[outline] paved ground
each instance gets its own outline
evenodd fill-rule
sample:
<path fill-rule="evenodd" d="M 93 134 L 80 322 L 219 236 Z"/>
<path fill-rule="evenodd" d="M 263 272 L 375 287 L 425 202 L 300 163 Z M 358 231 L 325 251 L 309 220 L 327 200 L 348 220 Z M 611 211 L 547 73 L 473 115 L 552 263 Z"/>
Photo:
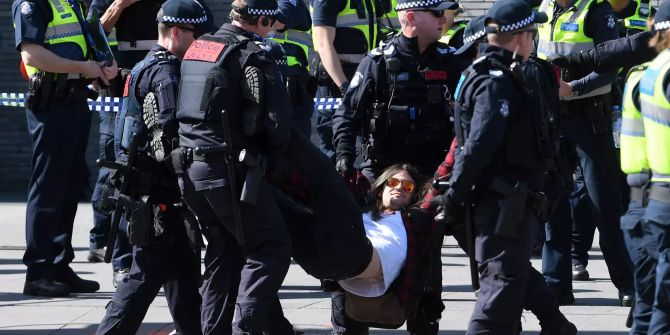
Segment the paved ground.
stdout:
<path fill-rule="evenodd" d="M 81 294 L 66 298 L 38 299 L 21 295 L 25 268 L 21 261 L 25 246 L 24 233 L 25 203 L 0 203 L 0 334 L 93 334 L 104 313 L 104 308 L 113 293 L 111 281 L 111 266 L 107 264 L 90 264 L 86 262 L 88 235 L 92 217 L 92 212 L 89 203 L 80 204 L 75 226 L 73 242 L 76 253 L 73 268 L 83 277 L 99 281 L 102 289 L 94 294 Z M 589 266 L 593 281 L 575 283 L 576 305 L 561 308 L 567 317 L 577 325 L 581 334 L 595 335 L 628 333 L 624 323 L 629 309 L 618 307 L 617 291 L 609 280 L 604 261 L 598 248 L 594 248 Z M 307 334 L 324 334 L 330 330 L 329 313 L 330 301 L 319 289 L 319 282 L 305 274 L 297 265 L 293 264 L 280 292 L 283 307 L 288 319 Z M 447 240 L 443 252 L 444 275 L 443 298 L 446 308 L 440 324 L 441 334 L 464 334 L 475 297 L 470 290 L 466 259 L 453 240 Z M 168 334 L 172 329 L 169 312 L 164 299 L 160 295 L 154 302 L 145 319 L 145 323 L 138 334 Z M 526 334 L 537 334 L 539 330 L 538 322 L 532 314 L 524 313 L 522 323 Z M 375 334 L 401 334 L 406 332 L 399 330 L 376 330 Z M 541 262 L 533 260 L 534 266 L 539 267 Z"/>

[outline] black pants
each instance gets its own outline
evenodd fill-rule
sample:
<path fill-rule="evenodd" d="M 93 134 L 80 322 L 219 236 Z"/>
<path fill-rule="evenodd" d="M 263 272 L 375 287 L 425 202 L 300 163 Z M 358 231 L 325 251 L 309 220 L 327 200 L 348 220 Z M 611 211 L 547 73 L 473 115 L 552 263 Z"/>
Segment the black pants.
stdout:
<path fill-rule="evenodd" d="M 32 143 L 32 170 L 26 207 L 26 250 L 22 262 L 27 266 L 26 281 L 32 281 L 44 278 L 53 279 L 59 271 L 66 269 L 74 258 L 74 254 L 71 243 L 73 224 L 80 196 L 81 184 L 80 176 L 84 173 L 85 165 L 80 163 L 84 160 L 91 120 L 91 113 L 85 100 L 70 100 L 50 101 L 48 107 L 42 110 L 27 110 L 27 124 Z"/>
<path fill-rule="evenodd" d="M 538 317 L 542 328 L 551 329 L 560 326 L 565 320 L 558 307 L 557 301 L 546 285 L 541 275 L 530 264 L 531 247 L 537 232 L 538 226 L 537 218 L 528 205 L 520 219 L 519 237 L 513 238 L 497 235 L 494 230 L 500 213 L 500 199 L 493 195 L 483 195 L 477 201 L 473 212 L 476 229 L 475 256 L 479 265 L 480 289 L 478 297 L 470 322 L 467 334 L 517 334 L 521 315 L 523 308 L 530 310 Z"/>
<path fill-rule="evenodd" d="M 207 333 L 227 326 L 221 320 L 229 318 L 232 312 L 230 307 L 234 304 L 236 317 L 232 329 L 232 334 L 270 332 L 274 332 L 279 327 L 284 327 L 287 322 L 283 316 L 276 318 L 277 310 L 281 311 L 277 295 L 288 269 L 290 261 L 290 239 L 282 216 L 272 195 L 271 186 L 262 182 L 257 203 L 253 206 L 242 204 L 241 209 L 244 239 L 244 246 L 239 246 L 234 238 L 236 227 L 232 217 L 231 194 L 227 178 L 220 173 L 227 170 L 223 161 L 208 163 L 195 161 L 188 168 L 187 173 L 182 176 L 180 182 L 185 200 L 201 221 L 203 225 L 216 228 L 209 229 L 210 245 L 207 250 L 205 280 L 202 287 L 203 305 L 203 327 Z M 282 325 L 277 327 L 277 318 Z"/>
<path fill-rule="evenodd" d="M 135 246 L 133 252 L 133 261 L 128 278 L 119 285 L 106 309 L 106 313 L 97 330 L 96 334 L 133 334 L 138 330 L 151 303 L 159 292 L 162 285 L 177 332 L 184 335 L 195 334 L 201 334 L 199 308 L 201 300 L 198 290 L 200 272 L 199 255 L 194 252 L 188 241 L 184 227 L 171 227 L 176 228 L 172 232 L 173 242 L 169 244 L 162 244 L 145 247 Z"/>

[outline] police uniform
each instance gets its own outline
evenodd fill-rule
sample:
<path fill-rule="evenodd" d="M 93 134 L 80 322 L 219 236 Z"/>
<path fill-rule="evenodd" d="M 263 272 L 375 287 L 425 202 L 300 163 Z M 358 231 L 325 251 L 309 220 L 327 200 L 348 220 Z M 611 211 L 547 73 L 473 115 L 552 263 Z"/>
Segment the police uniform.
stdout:
<path fill-rule="evenodd" d="M 648 30 L 647 21 L 650 17 L 654 17 L 656 10 L 651 4 L 649 0 L 635 0 L 629 2 L 628 6 L 622 11 L 621 15 L 624 19 L 623 20 L 624 27 L 626 28 L 626 35 L 632 35 L 639 32 Z"/>
<path fill-rule="evenodd" d="M 546 158 L 541 155 L 542 147 L 534 134 L 544 129 L 543 122 L 533 121 L 540 111 L 531 104 L 527 96 L 523 75 L 516 71 L 516 63 L 522 60 L 513 58 L 513 52 L 496 46 L 484 44 L 480 46 L 480 57 L 464 73 L 456 93 L 455 128 L 459 145 L 449 191 L 443 197 L 447 212 L 457 211 L 463 202 L 472 201 L 474 226 L 476 230 L 475 253 L 479 268 L 480 289 L 467 334 L 517 334 L 523 303 L 531 303 L 530 309 L 537 315 L 541 315 L 542 334 L 575 334 L 577 329 L 558 311 L 558 305 L 539 274 L 535 274 L 529 262 L 531 248 L 538 224 L 536 206 L 541 205 L 541 197 L 536 193 L 542 188 L 544 173 L 548 167 Z M 546 15 L 535 13 L 525 1 L 503 0 L 495 3 L 486 17 L 499 23 L 499 27 L 487 27 L 487 31 L 512 32 L 532 28 L 533 23 L 546 22 Z"/>
<path fill-rule="evenodd" d="M 303 0 L 297 1 L 283 0 L 278 2 L 279 14 L 277 19 L 285 25 L 284 30 L 271 32 L 267 37 L 279 43 L 286 54 L 286 64 L 280 68 L 287 82 L 287 86 L 293 106 L 293 119 L 295 124 L 306 137 L 310 138 L 312 123 L 311 119 L 314 108 L 315 83 L 309 73 L 310 66 L 314 53 L 311 32 L 311 18 L 308 10 Z"/>
<path fill-rule="evenodd" d="M 656 263 L 654 275 L 652 263 L 646 276 L 655 282 L 654 296 L 647 334 L 664 334 L 670 332 L 670 316 L 667 309 L 670 304 L 670 288 L 668 284 L 670 280 L 670 242 L 668 238 L 670 206 L 669 205 L 670 174 L 668 154 L 668 145 L 670 141 L 667 117 L 670 106 L 670 90 L 667 84 L 670 71 L 670 52 L 667 48 L 657 56 L 648 66 L 639 84 L 639 90 L 647 159 L 651 173 L 651 186 L 649 192 L 649 201 L 644 213 L 642 224 L 643 237 L 647 253 Z M 655 17 L 654 30 L 658 33 L 665 34 L 670 26 L 670 1 L 662 3 Z"/>
<path fill-rule="evenodd" d="M 377 25 L 378 29 L 376 46 L 378 46 L 384 41 L 388 40 L 401 30 L 401 26 L 399 20 L 398 13 L 395 9 L 399 0 L 378 0 L 376 13 L 377 21 Z"/>
<path fill-rule="evenodd" d="M 155 18 L 164 0 L 138 1 L 124 9 L 121 13 L 112 31 L 117 51 L 117 61 L 121 75 L 118 81 L 110 84 L 117 86 L 110 91 L 110 96 L 120 97 L 122 92 L 122 85 L 125 81 L 122 75 L 127 75 L 134 66 L 145 57 L 147 53 L 155 44 L 158 37 Z M 112 265 L 115 272 L 114 279 L 115 284 L 125 276 L 132 263 L 132 248 L 125 233 L 122 229 L 117 237 L 113 252 Z M 98 240 L 102 237 L 93 231 L 100 231 L 99 226 L 108 226 L 111 218 L 99 210 L 96 206 L 99 202 L 102 184 L 109 172 L 105 167 L 100 169 L 92 201 L 94 208 L 94 227 L 91 236 L 92 240 Z M 116 121 L 116 115 L 112 112 L 101 112 L 101 130 L 100 145 L 102 158 L 109 159 L 113 157 L 107 156 L 113 131 L 110 127 Z M 110 0 L 91 0 L 90 12 L 97 12 L 98 18 L 103 15 L 114 1 Z M 95 245 L 99 248 L 100 246 L 96 241 Z"/>
<path fill-rule="evenodd" d="M 622 216 L 620 224 L 629 254 L 635 267 L 634 276 L 636 300 L 635 299 L 633 326 L 630 333 L 639 334 L 646 334 L 648 329 L 654 297 L 655 285 L 654 278 L 656 261 L 648 253 L 645 238 L 648 233 L 648 225 L 641 221 L 648 201 L 648 188 L 650 180 L 649 166 L 646 149 L 646 140 L 644 130 L 644 124 L 640 110 L 639 85 L 647 66 L 643 65 L 632 68 L 629 74 L 623 97 L 623 104 L 621 142 L 621 169 L 627 176 L 627 181 L 631 191 L 630 202 L 626 213 Z"/>
<path fill-rule="evenodd" d="M 29 186 L 26 216 L 26 250 L 23 260 L 27 267 L 24 295 L 61 296 L 74 292 L 95 292 L 100 287 L 96 282 L 84 281 L 77 277 L 69 266 L 74 257 L 71 243 L 73 224 L 80 193 L 80 176 L 85 173 L 83 164 L 90 126 L 90 113 L 86 100 L 89 92 L 86 86 L 90 82 L 80 77 L 80 73 L 48 73 L 34 67 L 26 66 L 27 75 L 31 77 L 31 89 L 27 103 L 27 122 L 32 144 L 32 174 Z M 21 51 L 23 43 L 36 44 L 52 52 L 59 57 L 75 61 L 88 60 L 91 52 L 87 46 L 85 33 L 82 29 L 83 5 L 78 1 L 53 0 L 43 1 L 16 0 L 11 7 L 15 29 L 15 39 L 17 50 Z"/>
<path fill-rule="evenodd" d="M 257 199 L 241 202 L 239 192 L 249 166 L 236 161 L 242 148 L 249 155 L 256 157 L 280 152 L 288 142 L 291 125 L 291 103 L 276 64 L 267 51 L 267 47 L 259 36 L 230 24 L 224 24 L 216 33 L 202 37 L 191 45 L 182 63 L 182 75 L 177 113 L 181 150 L 176 152 L 184 166 L 180 182 L 185 200 L 204 226 L 203 231 L 209 242 L 205 257 L 205 270 L 201 293 L 203 297 L 203 333 L 218 334 L 230 330 L 231 307 L 235 308 L 235 320 L 231 327 L 234 334 L 263 332 L 292 333 L 292 327 L 282 315 L 277 293 L 285 277 L 290 261 L 290 241 L 284 222 L 272 195 L 271 186 L 258 179 Z M 277 3 L 273 0 L 248 0 L 247 14 L 271 18 L 277 16 Z M 251 95 L 245 95 L 242 86 L 252 84 L 244 78 L 246 73 L 259 84 Z"/>
<path fill-rule="evenodd" d="M 584 176 L 584 184 L 578 184 L 575 194 L 584 194 L 572 203 L 575 213 L 573 220 L 579 229 L 585 228 L 585 232 L 575 231 L 571 241 L 571 225 L 566 222 L 570 216 L 567 194 L 559 203 L 559 207 L 546 226 L 546 238 L 543 253 L 543 273 L 547 282 L 557 295 L 561 303 L 568 304 L 574 301 L 572 294 L 571 261 L 567 256 L 572 245 L 581 245 L 575 239 L 580 237 L 588 239 L 588 220 L 592 220 L 591 214 L 592 202 L 597 210 L 593 212 L 601 235 L 601 245 L 613 283 L 619 289 L 620 297 L 629 302 L 633 288 L 631 264 L 626 253 L 622 235 L 617 223 L 622 211 L 619 184 L 612 181 L 617 179 L 618 174 L 614 164 L 615 158 L 608 114 L 608 95 L 611 90 L 611 84 L 616 78 L 616 73 L 595 74 L 588 71 L 570 71 L 562 70 L 562 79 L 572 86 L 572 96 L 562 98 L 561 105 L 562 120 L 561 125 L 568 150 L 575 158 L 570 158 Z M 544 59 L 555 53 L 562 54 L 589 50 L 599 43 L 618 37 L 615 15 L 609 3 L 598 0 L 579 0 L 564 8 L 554 0 L 545 0 L 540 7 L 550 18 L 550 22 L 540 25 L 537 55 Z M 573 249 L 573 262 L 576 268 L 586 265 L 586 259 L 576 259 L 578 254 L 587 254 Z"/>
<path fill-rule="evenodd" d="M 376 47 L 378 30 L 375 17 L 377 1 L 371 0 L 348 0 L 344 1 L 328 0 L 320 0 L 311 2 L 313 26 L 326 26 L 335 28 L 335 36 L 333 45 L 338 55 L 347 82 L 351 81 L 358 65 L 364 57 L 366 53 Z M 334 109 L 317 109 L 316 130 L 320 140 L 319 144 L 321 151 L 331 159 L 335 158 L 335 149 L 333 145 L 332 117 L 334 113 Z M 315 69 L 318 82 L 318 87 L 316 95 L 317 100 L 325 98 L 337 98 L 342 97 L 342 89 L 346 90 L 346 84 L 341 87 L 337 87 L 321 63 Z M 315 50 L 318 54 L 317 44 L 314 42 Z"/>
<path fill-rule="evenodd" d="M 132 334 L 137 331 L 150 305 L 162 286 L 175 324 L 176 331 L 180 334 L 200 334 L 200 310 L 192 307 L 201 305 L 201 298 L 198 292 L 200 269 L 199 245 L 194 241 L 189 241 L 188 230 L 192 229 L 192 216 L 181 202 L 181 196 L 176 177 L 166 153 L 170 153 L 172 143 L 177 143 L 176 101 L 180 76 L 180 60 L 161 45 L 156 44 L 143 59 L 132 70 L 128 76 L 123 105 L 115 131 L 115 145 L 117 161 L 133 162 L 134 174 L 128 174 L 123 178 L 132 178 L 133 182 L 125 192 L 138 204 L 137 209 L 126 207 L 129 235 L 133 244 L 133 261 L 128 275 L 118 286 L 106 309 L 106 313 L 97 330 L 97 334 Z M 163 5 L 163 15 L 157 18 L 158 22 L 168 25 L 191 21 L 198 34 L 213 31 L 214 27 L 204 5 L 194 0 L 168 0 Z M 142 210 L 151 212 L 143 221 L 140 214 Z M 128 157 L 136 151 L 134 158 Z"/>

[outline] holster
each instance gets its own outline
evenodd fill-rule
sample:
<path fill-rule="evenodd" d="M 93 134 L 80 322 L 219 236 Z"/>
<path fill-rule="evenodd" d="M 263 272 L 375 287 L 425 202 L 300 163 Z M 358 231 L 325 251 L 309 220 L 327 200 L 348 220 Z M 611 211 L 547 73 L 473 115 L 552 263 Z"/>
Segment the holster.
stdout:
<path fill-rule="evenodd" d="M 146 246 L 151 242 L 154 235 L 152 218 L 153 216 L 153 210 L 152 205 L 149 201 L 149 196 L 142 196 L 138 201 L 126 195 L 120 195 L 118 201 L 121 201 L 126 211 L 126 215 L 128 223 L 128 238 L 131 245 L 140 246 Z"/>
<path fill-rule="evenodd" d="M 521 224 L 529 194 L 527 183 L 522 181 L 516 182 L 513 186 L 502 179 L 496 178 L 491 182 L 491 190 L 503 196 L 502 203 L 495 228 L 495 234 L 501 236 L 514 239 L 518 238 Z"/>
<path fill-rule="evenodd" d="M 39 110 L 43 110 L 47 108 L 52 93 L 53 87 L 54 73 L 39 71 L 37 73 L 30 77 L 29 86 L 29 91 L 26 100 L 26 107 L 34 112 Z"/>

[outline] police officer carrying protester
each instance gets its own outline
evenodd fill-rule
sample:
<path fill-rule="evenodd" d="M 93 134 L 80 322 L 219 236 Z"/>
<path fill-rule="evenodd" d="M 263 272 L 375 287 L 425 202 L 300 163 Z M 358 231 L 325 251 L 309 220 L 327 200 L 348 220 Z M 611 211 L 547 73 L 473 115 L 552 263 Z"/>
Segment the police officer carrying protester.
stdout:
<path fill-rule="evenodd" d="M 316 89 L 315 83 L 309 73 L 310 66 L 314 53 L 311 34 L 311 16 L 303 0 L 280 0 L 278 4 L 278 16 L 272 31 L 267 37 L 279 43 L 286 54 L 286 66 L 282 67 L 282 72 L 287 82 L 287 86 L 293 105 L 293 119 L 295 124 L 306 137 L 310 138 L 312 123 L 311 119 L 314 108 L 314 97 Z"/>
<path fill-rule="evenodd" d="M 171 146 L 177 143 L 176 101 L 180 76 L 180 61 L 187 49 L 198 36 L 216 29 L 205 4 L 195 0 L 167 0 L 157 14 L 159 39 L 144 59 L 133 68 L 127 80 L 128 87 L 115 132 L 115 144 L 119 161 L 126 161 L 134 170 L 123 175 L 134 182 L 123 193 L 131 198 L 132 205 L 126 205 L 130 240 L 133 245 L 133 262 L 128 276 L 120 283 L 106 309 L 106 315 L 98 327 L 97 334 L 134 334 L 138 329 L 151 303 L 163 285 L 176 330 L 180 334 L 200 334 L 200 309 L 201 300 L 198 290 L 200 274 L 200 248 L 196 238 L 189 241 L 188 232 L 196 223 L 187 220 L 192 217 L 185 206 L 181 204 L 181 195 L 169 156 Z"/>
<path fill-rule="evenodd" d="M 337 98 L 342 97 L 352 79 L 358 65 L 368 52 L 376 47 L 378 30 L 376 19 L 376 11 L 377 0 L 316 0 L 311 2 L 312 9 L 313 37 L 315 50 L 318 55 L 318 64 L 314 69 L 318 81 L 317 100 L 323 98 Z M 331 109 L 317 109 L 316 131 L 319 137 L 321 151 L 331 159 L 335 160 L 335 149 L 333 143 L 332 117 L 335 111 Z"/>
<path fill-rule="evenodd" d="M 541 154 L 543 142 L 535 135 L 546 130 L 543 122 L 536 121 L 539 111 L 529 100 L 524 77 L 518 65 L 528 59 L 534 47 L 533 38 L 537 23 L 547 22 L 546 15 L 533 11 L 527 3 L 521 0 L 500 0 L 494 4 L 487 14 L 486 24 L 489 44 L 480 44 L 480 57 L 464 73 L 456 93 L 455 125 L 459 146 L 449 190 L 436 201 L 444 206 L 446 215 L 453 215 L 462 209 L 463 203 L 471 201 L 474 205 L 473 218 L 476 231 L 475 252 L 479 266 L 480 289 L 467 334 L 514 334 L 519 332 L 519 322 L 524 304 L 529 302 L 543 309 L 542 334 L 576 334 L 576 328 L 560 312 L 556 301 L 540 276 L 533 276 L 529 259 L 538 224 L 537 210 L 542 204 L 542 197 L 536 193 L 541 189 L 548 162 Z"/>
<path fill-rule="evenodd" d="M 161 5 L 165 0 L 92 0 L 89 13 L 98 16 L 105 31 L 116 40 L 118 61 L 121 77 L 106 90 L 107 96 L 120 97 L 123 91 L 126 76 L 135 65 L 145 57 L 147 53 L 155 44 L 158 37 L 155 19 Z M 92 201 L 94 208 L 94 225 L 91 236 L 92 241 L 91 246 L 90 259 L 95 260 L 102 250 L 99 240 L 106 238 L 103 227 L 109 227 L 111 217 L 98 209 L 104 181 L 110 172 L 105 168 L 101 168 Z M 115 286 L 128 275 L 132 262 L 132 248 L 125 233 L 125 229 L 120 229 L 115 246 L 112 260 L 113 276 L 113 282 Z M 101 132 L 100 144 L 101 158 L 109 160 L 113 159 L 112 148 L 113 129 L 116 116 L 114 112 L 101 112 Z"/>
<path fill-rule="evenodd" d="M 26 103 L 28 127 L 32 142 L 32 171 L 27 202 L 26 221 L 26 250 L 23 260 L 27 267 L 26 280 L 23 293 L 28 295 L 45 296 L 65 296 L 71 293 L 88 293 L 98 291 L 98 282 L 80 279 L 69 265 L 75 256 L 71 243 L 74 218 L 77 208 L 83 161 L 89 133 L 91 113 L 86 101 L 91 92 L 87 86 L 94 77 L 106 83 L 116 75 L 117 68 L 114 62 L 109 68 L 91 59 L 93 51 L 87 42 L 82 2 L 75 0 L 58 0 L 44 1 L 16 0 L 11 7 L 15 29 L 15 43 L 30 79 L 30 90 Z"/>
<path fill-rule="evenodd" d="M 615 72 L 598 74 L 587 71 L 572 71 L 562 70 L 560 92 L 561 126 L 569 155 L 577 158 L 571 159 L 584 176 L 584 182 L 579 187 L 584 188 L 593 204 L 593 210 L 600 234 L 601 247 L 613 282 L 618 289 L 622 304 L 631 304 L 633 288 L 631 264 L 624 245 L 622 234 L 618 226 L 618 219 L 622 212 L 620 193 L 615 162 L 615 157 L 609 119 L 611 104 L 609 97 L 611 87 L 617 76 Z M 544 0 L 540 7 L 550 18 L 549 22 L 539 26 L 539 37 L 537 51 L 539 58 L 545 59 L 552 55 L 589 50 L 599 43 L 618 38 L 618 33 L 615 14 L 608 2 L 597 0 Z M 547 237 L 543 251 L 543 273 L 550 287 L 556 294 L 561 304 L 569 304 L 573 302 L 570 253 L 571 241 L 570 209 L 567 194 L 559 201 L 559 206 L 546 227 Z M 578 268 L 587 264 L 574 264 Z"/>
<path fill-rule="evenodd" d="M 235 319 L 232 328 L 232 334 L 271 332 L 292 334 L 292 325 L 283 317 L 277 293 L 287 272 L 290 261 L 290 242 L 286 227 L 272 194 L 272 187 L 262 180 L 262 171 L 255 188 L 251 179 L 261 166 L 254 164 L 270 154 L 279 154 L 288 143 L 291 125 L 291 102 L 274 59 L 270 58 L 262 38 L 271 31 L 278 13 L 277 4 L 274 0 L 237 0 L 232 3 L 230 16 L 232 23 L 222 25 L 216 33 L 203 36 L 194 42 L 184 57 L 177 115 L 181 148 L 173 152 L 173 162 L 178 173 L 182 173 L 180 180 L 184 199 L 200 220 L 208 243 L 205 259 L 205 270 L 201 292 L 203 299 L 203 332 L 220 334 L 229 331 L 233 305 L 235 310 Z M 243 162 L 237 161 L 243 149 Z M 243 197 L 237 192 L 246 189 Z"/>
<path fill-rule="evenodd" d="M 649 65 L 640 81 L 639 88 L 640 100 L 646 144 L 646 154 L 651 174 L 651 185 L 649 191 L 647 208 L 645 209 L 641 228 L 644 233 L 643 240 L 648 254 L 657 262 L 654 274 L 652 269 L 645 275 L 649 279 L 655 281 L 654 297 L 649 321 L 648 334 L 665 334 L 670 332 L 670 317 L 668 313 L 670 302 L 670 244 L 668 240 L 670 223 L 668 219 L 670 211 L 670 186 L 669 152 L 668 146 L 670 140 L 667 116 L 670 109 L 670 88 L 667 83 L 670 69 L 670 2 L 666 1 L 661 4 L 655 17 L 653 27 L 655 35 L 649 43 L 660 53 Z"/>

